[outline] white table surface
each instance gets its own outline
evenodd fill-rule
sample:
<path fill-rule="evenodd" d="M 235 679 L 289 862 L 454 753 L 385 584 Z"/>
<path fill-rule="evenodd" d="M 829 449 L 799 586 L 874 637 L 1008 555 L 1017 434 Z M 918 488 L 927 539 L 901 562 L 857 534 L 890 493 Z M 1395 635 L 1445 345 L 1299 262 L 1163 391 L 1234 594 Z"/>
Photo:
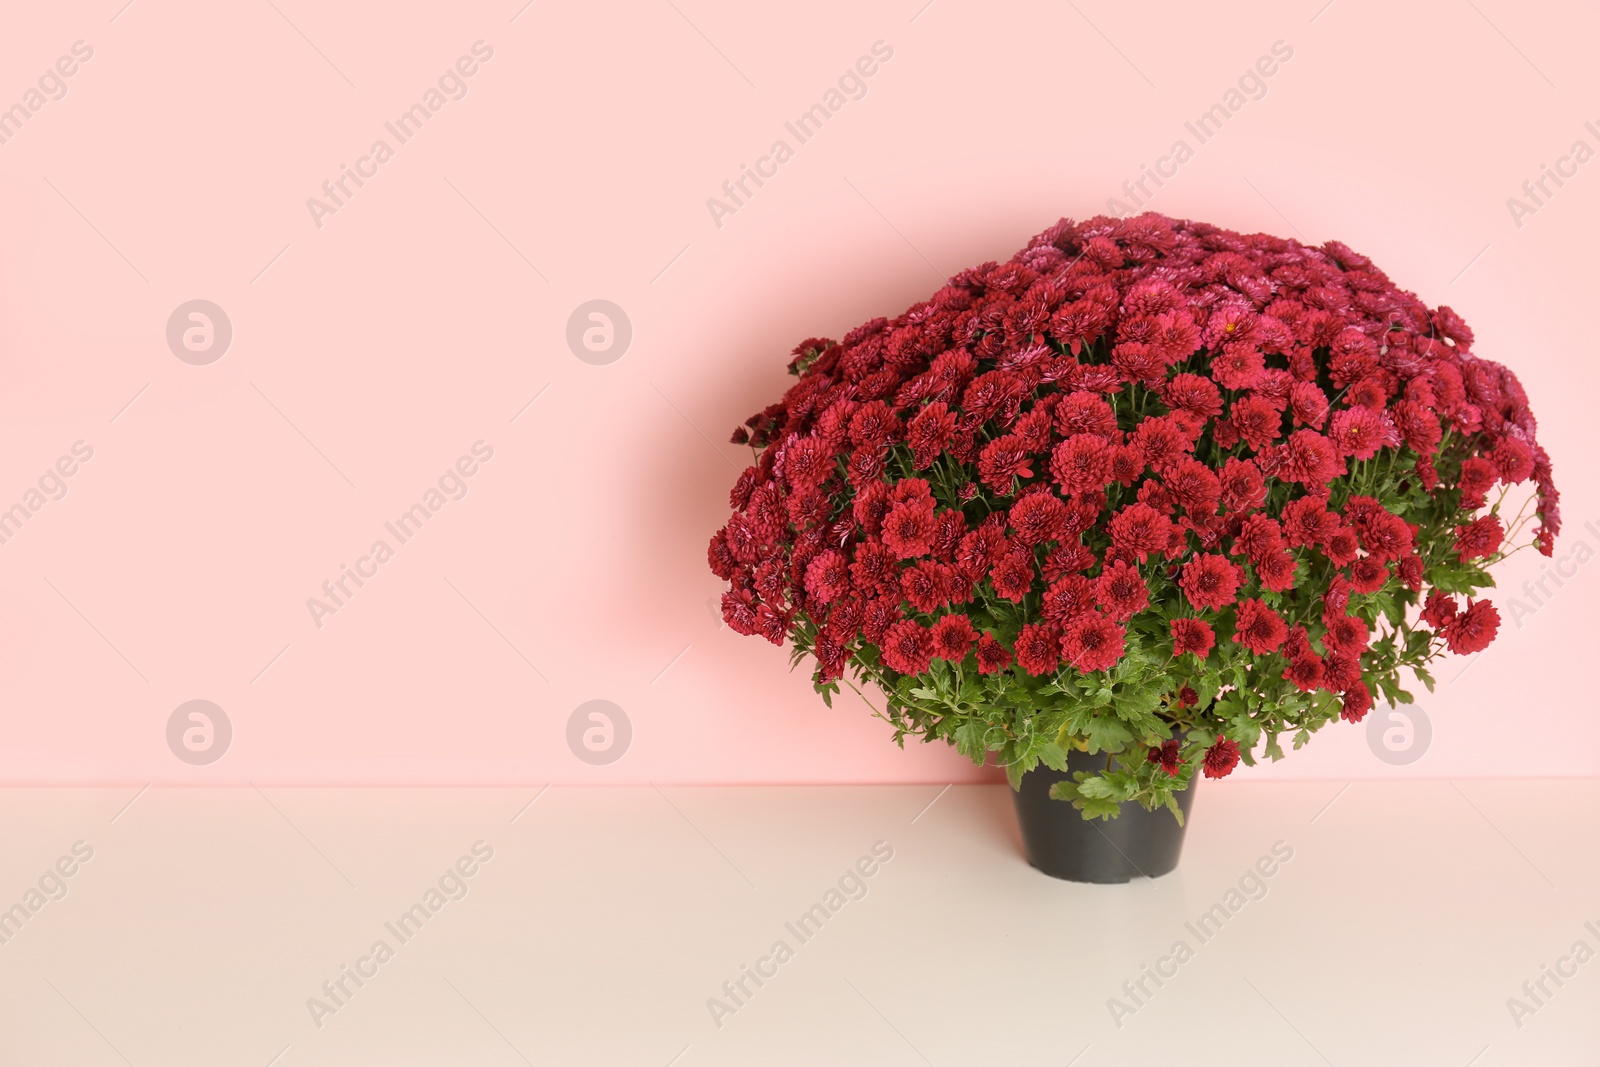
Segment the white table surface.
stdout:
<path fill-rule="evenodd" d="M 94 854 L 33 900 L 43 902 L 0 947 L 0 1062 L 7 1065 L 634 1064 L 652 1067 L 751 1064 L 1017 1064 L 1552 1065 L 1600 1063 L 1600 959 L 1571 959 L 1576 941 L 1600 952 L 1600 780 L 1212 783 L 1201 786 L 1181 867 L 1160 880 L 1092 887 L 1053 881 L 1026 866 L 1004 787 L 550 788 L 528 806 L 537 789 L 12 789 L 0 794 L 0 909 L 19 902 L 79 841 Z M 789 928 L 879 841 L 894 855 L 804 943 Z M 387 928 L 480 841 L 494 852 L 405 942 Z M 1204 941 L 1190 927 L 1280 842 L 1294 853 Z M 316 1023 L 309 1003 L 382 939 L 393 954 Z M 793 955 L 717 1021 L 708 1004 L 781 941 Z M 1183 940 L 1193 954 L 1137 1004 L 1122 989 Z M 1523 989 L 1546 965 L 1574 972 L 1537 1005 Z M 1512 1018 L 1512 996 L 1534 1009 Z"/>

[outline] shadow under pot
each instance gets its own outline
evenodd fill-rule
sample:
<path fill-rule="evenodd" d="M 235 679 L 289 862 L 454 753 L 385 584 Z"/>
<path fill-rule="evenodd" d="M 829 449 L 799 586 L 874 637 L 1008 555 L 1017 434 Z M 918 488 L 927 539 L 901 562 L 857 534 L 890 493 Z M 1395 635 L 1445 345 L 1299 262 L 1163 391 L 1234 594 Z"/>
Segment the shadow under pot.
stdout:
<path fill-rule="evenodd" d="M 1025 774 L 1013 796 L 1027 860 L 1033 867 L 1054 878 L 1087 883 L 1125 883 L 1137 876 L 1156 878 L 1177 868 L 1197 780 L 1173 797 L 1184 814 L 1183 826 L 1164 806 L 1147 812 L 1137 801 L 1122 802 L 1120 815 L 1112 820 L 1085 819 L 1071 803 L 1050 798 L 1051 786 L 1072 779 L 1073 772 L 1102 770 L 1106 756 L 1073 751 L 1068 753 L 1068 772 L 1059 772 L 1041 764 Z"/>

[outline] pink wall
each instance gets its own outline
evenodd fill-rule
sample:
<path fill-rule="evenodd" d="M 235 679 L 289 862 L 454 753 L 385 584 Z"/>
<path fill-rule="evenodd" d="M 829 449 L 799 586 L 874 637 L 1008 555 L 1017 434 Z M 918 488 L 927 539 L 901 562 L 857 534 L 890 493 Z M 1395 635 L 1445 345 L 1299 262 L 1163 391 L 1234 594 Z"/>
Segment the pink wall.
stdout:
<path fill-rule="evenodd" d="M 1087 216 L 1161 155 L 1278 40 L 1294 55 L 1154 197 L 1153 208 L 1234 227 L 1348 241 L 1429 302 L 1454 305 L 1477 330 L 1480 351 L 1515 366 L 1531 394 L 1566 497 L 1566 552 L 1600 548 L 1595 459 L 1594 240 L 1600 215 L 1600 162 L 1591 162 L 1518 227 L 1505 201 L 1579 139 L 1600 150 L 1600 85 L 1589 52 L 1600 17 L 1571 3 L 1535 16 L 1504 0 L 1417 6 L 1354 0 L 1198 5 L 896 3 L 769 6 L 713 0 L 645 0 L 619 5 L 471 1 L 400 14 L 287 0 L 264 4 L 103 0 L 21 8 L 0 40 L 0 106 L 18 99 L 80 39 L 94 52 L 0 149 L 5 235 L 0 254 L 0 508 L 19 500 L 79 440 L 94 453 L 0 550 L 0 780 L 11 782 L 721 782 L 952 781 L 975 773 L 946 750 L 897 751 L 854 697 L 826 710 L 778 649 L 720 628 L 703 552 L 742 458 L 726 433 L 780 389 L 785 354 L 802 336 L 839 333 L 933 291 L 942 273 L 1008 254 L 1061 215 Z M 1589 681 L 1599 563 L 1590 562 L 1426 706 L 1434 736 L 1425 758 L 1397 769 L 1374 758 L 1361 727 L 1335 728 L 1272 773 L 1304 776 L 1594 774 L 1600 735 Z M 173 309 L 196 297 L 220 304 L 233 324 L 232 346 L 209 366 L 176 359 L 164 336 Z M 625 759 L 591 767 L 568 750 L 568 716 L 591 698 L 622 706 L 633 726 Z M 586 364 L 566 346 L 568 315 L 596 297 L 624 307 L 634 338 L 619 362 Z M 168 750 L 168 719 L 195 698 L 224 708 L 234 735 L 223 759 L 193 767 Z M 409 544 L 383 530 L 479 440 L 494 453 Z M 880 40 L 894 53 L 809 144 L 784 130 Z M 406 144 L 384 129 L 480 39 L 494 52 Z M 796 152 L 741 210 L 714 223 L 706 200 L 783 137 Z M 305 601 L 383 537 L 396 552 L 344 606 L 315 625 Z M 394 154 L 319 228 L 305 202 L 383 138 Z M 1510 586 L 1538 574 L 1540 559 L 1524 553 L 1507 568 Z"/>

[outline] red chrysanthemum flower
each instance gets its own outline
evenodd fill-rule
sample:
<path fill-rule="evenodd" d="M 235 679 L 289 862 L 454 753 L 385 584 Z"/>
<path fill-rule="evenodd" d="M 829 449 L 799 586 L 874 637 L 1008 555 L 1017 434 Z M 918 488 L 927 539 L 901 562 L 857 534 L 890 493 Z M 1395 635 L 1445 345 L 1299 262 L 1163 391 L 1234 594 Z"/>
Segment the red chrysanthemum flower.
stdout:
<path fill-rule="evenodd" d="M 1308 630 L 1303 626 L 1298 625 L 1290 628 L 1281 649 L 1283 655 L 1291 660 L 1312 654 L 1313 650 L 1309 640 Z"/>
<path fill-rule="evenodd" d="M 806 567 L 804 583 L 806 590 L 817 604 L 826 605 L 845 593 L 850 586 L 851 579 L 849 563 L 841 551 L 830 549 L 813 558 Z"/>
<path fill-rule="evenodd" d="M 858 489 L 851 506 L 851 514 L 856 523 L 861 526 L 864 534 L 869 537 L 879 535 L 882 523 L 890 505 L 890 485 L 880 481 L 872 481 Z"/>
<path fill-rule="evenodd" d="M 1391 573 L 1376 556 L 1365 556 L 1356 560 L 1351 566 L 1351 587 L 1354 592 L 1365 594 L 1377 592 L 1388 582 Z"/>
<path fill-rule="evenodd" d="M 1038 624 L 1026 624 L 1021 629 L 1015 643 L 1016 662 L 1029 674 L 1037 676 L 1052 674 L 1058 669 L 1060 662 L 1060 634 L 1054 627 Z"/>
<path fill-rule="evenodd" d="M 1246 517 L 1240 523 L 1235 539 L 1234 554 L 1244 555 L 1249 562 L 1259 565 L 1263 559 L 1281 553 L 1283 549 L 1282 529 L 1277 521 L 1261 512 Z"/>
<path fill-rule="evenodd" d="M 1494 449 L 1492 459 L 1500 475 L 1500 480 L 1509 485 L 1518 483 L 1528 478 L 1534 472 L 1534 463 L 1532 450 L 1526 443 L 1515 438 L 1506 437 Z"/>
<path fill-rule="evenodd" d="M 1504 528 L 1498 516 L 1493 513 L 1478 518 L 1468 524 L 1455 527 L 1455 549 L 1458 560 L 1464 563 L 1470 560 L 1489 557 L 1499 550 L 1504 536 Z"/>
<path fill-rule="evenodd" d="M 1180 373 L 1166 382 L 1162 394 L 1164 400 L 1171 409 L 1186 411 L 1203 418 L 1212 418 L 1218 416 L 1222 409 L 1221 395 L 1216 385 L 1212 380 L 1193 373 Z"/>
<path fill-rule="evenodd" d="M 1308 486 L 1320 486 L 1337 476 L 1343 468 L 1329 440 L 1313 430 L 1297 430 L 1290 435 L 1282 446 L 1278 446 L 1272 457 L 1277 475 L 1286 480 Z"/>
<path fill-rule="evenodd" d="M 878 483 L 885 471 L 885 458 L 887 450 L 880 447 L 857 449 L 851 453 L 848 462 L 848 477 L 850 484 L 860 489 Z"/>
<path fill-rule="evenodd" d="M 1289 631 L 1283 619 L 1260 599 L 1248 599 L 1241 603 L 1236 614 L 1234 641 L 1240 643 L 1257 655 L 1262 655 L 1275 651 L 1284 641 Z"/>
<path fill-rule="evenodd" d="M 1283 678 L 1295 685 L 1297 689 L 1303 692 L 1312 692 L 1323 685 L 1325 670 L 1323 660 L 1314 654 L 1307 654 L 1293 658 L 1282 674 Z"/>
<path fill-rule="evenodd" d="M 1108 526 L 1112 547 L 1124 558 L 1136 558 L 1143 563 L 1149 554 L 1163 552 L 1168 545 L 1172 523 L 1167 517 L 1143 502 L 1126 506 L 1114 516 Z"/>
<path fill-rule="evenodd" d="M 1360 407 L 1374 411 L 1381 410 L 1385 405 L 1388 395 L 1381 382 L 1370 376 L 1354 382 L 1345 394 L 1345 402 L 1353 407 Z M 1339 378 L 1335 378 L 1336 385 Z"/>
<path fill-rule="evenodd" d="M 1010 548 L 1009 541 L 1004 533 L 1004 517 L 992 513 L 975 529 L 964 535 L 958 544 L 954 560 L 969 574 L 981 576 L 993 561 Z"/>
<path fill-rule="evenodd" d="M 1204 754 L 1202 768 L 1205 777 L 1214 779 L 1226 777 L 1240 761 L 1240 751 L 1236 742 L 1225 738 L 1219 738 Z"/>
<path fill-rule="evenodd" d="M 1174 511 L 1174 503 L 1170 495 L 1162 484 L 1155 480 L 1148 480 L 1140 485 L 1137 495 L 1138 501 L 1147 505 L 1164 515 L 1171 516 Z"/>
<path fill-rule="evenodd" d="M 1139 479 L 1147 465 L 1143 456 L 1138 450 L 1127 445 L 1120 444 L 1111 447 L 1108 453 L 1108 468 L 1107 473 L 1109 481 L 1130 485 Z"/>
<path fill-rule="evenodd" d="M 875 644 L 881 644 L 891 627 L 901 620 L 902 616 L 899 610 L 897 600 L 884 597 L 868 601 L 862 613 L 861 632 L 866 640 Z"/>
<path fill-rule="evenodd" d="M 1094 583 L 1094 598 L 1099 607 L 1115 620 L 1124 621 L 1147 607 L 1149 596 L 1148 588 L 1137 569 L 1120 560 L 1107 566 Z"/>
<path fill-rule="evenodd" d="M 793 488 L 815 487 L 832 471 L 833 457 L 823 441 L 808 437 L 795 441 L 786 448 L 783 454 L 784 470 L 790 484 Z"/>
<path fill-rule="evenodd" d="M 1242 570 L 1223 556 L 1212 554 L 1198 554 L 1184 566 L 1178 583 L 1190 605 L 1200 610 L 1219 610 L 1232 602 L 1242 580 Z"/>
<path fill-rule="evenodd" d="M 1324 662 L 1325 688 L 1335 692 L 1345 691 L 1361 681 L 1362 675 L 1359 656 L 1340 652 L 1330 652 L 1323 657 Z"/>
<path fill-rule="evenodd" d="M 1365 460 L 1373 457 L 1386 443 L 1390 431 L 1383 418 L 1371 409 L 1364 407 L 1350 407 L 1333 414 L 1328 436 L 1341 455 Z"/>
<path fill-rule="evenodd" d="M 919 675 L 927 671 L 932 657 L 932 633 L 928 628 L 912 620 L 902 620 L 893 624 L 885 635 L 882 644 L 882 661 L 896 671 L 908 675 Z"/>
<path fill-rule="evenodd" d="M 1335 651 L 1358 654 L 1367 648 L 1370 638 L 1370 634 L 1367 624 L 1359 617 L 1330 613 L 1325 615 L 1323 620 L 1325 629 L 1323 640 L 1324 646 L 1331 651 Z"/>
<path fill-rule="evenodd" d="M 1147 465 L 1159 468 L 1175 460 L 1190 448 L 1190 440 L 1173 416 L 1153 416 L 1145 419 L 1137 426 L 1127 443 L 1139 452 Z"/>
<path fill-rule="evenodd" d="M 1355 562 L 1359 556 L 1359 546 L 1355 532 L 1348 528 L 1342 527 L 1327 538 L 1323 545 L 1323 552 L 1331 562 L 1340 567 L 1347 566 Z"/>
<path fill-rule="evenodd" d="M 1266 499 L 1266 489 L 1260 470 L 1253 461 L 1230 458 L 1225 462 L 1219 477 L 1222 507 L 1231 512 L 1247 512 L 1263 506 Z"/>
<path fill-rule="evenodd" d="M 1296 381 L 1289 389 L 1290 410 L 1297 425 L 1320 430 L 1325 422 L 1329 412 L 1329 403 L 1327 397 L 1312 381 Z"/>
<path fill-rule="evenodd" d="M 1213 355 L 1211 363 L 1212 376 L 1225 388 L 1234 390 L 1251 388 L 1258 382 L 1265 367 L 1264 357 L 1258 349 L 1244 345 L 1227 345 L 1220 354 Z"/>
<path fill-rule="evenodd" d="M 1123 627 L 1100 614 L 1091 613 L 1080 616 L 1067 625 L 1061 637 L 1061 651 L 1069 663 L 1081 671 L 1088 672 L 1108 670 L 1120 660 L 1124 653 L 1125 632 Z"/>
<path fill-rule="evenodd" d="M 1435 453 L 1442 439 L 1442 429 L 1439 419 L 1430 408 L 1409 400 L 1397 400 L 1389 410 L 1389 414 L 1402 441 L 1422 457 L 1428 457 Z"/>
<path fill-rule="evenodd" d="M 1051 473 L 1064 493 L 1084 493 L 1104 488 L 1110 480 L 1110 459 L 1105 439 L 1091 434 L 1075 434 L 1055 447 L 1050 464 Z"/>
<path fill-rule="evenodd" d="M 1264 555 L 1253 564 L 1257 579 L 1265 590 L 1273 592 L 1285 592 L 1293 588 L 1297 565 L 1295 559 L 1286 552 L 1279 550 Z"/>
<path fill-rule="evenodd" d="M 784 637 L 789 630 L 789 611 L 780 611 L 767 603 L 755 606 L 755 632 L 759 633 L 774 645 L 783 645 Z"/>
<path fill-rule="evenodd" d="M 1019 439 L 1031 452 L 1038 453 L 1049 450 L 1054 439 L 1052 428 L 1052 406 L 1049 402 L 1051 398 L 1043 398 L 1011 426 L 1011 434 Z"/>
<path fill-rule="evenodd" d="M 837 627 L 831 623 L 819 632 L 813 651 L 819 665 L 820 676 L 825 681 L 835 680 L 843 676 L 847 661 L 852 651 L 849 645 L 851 635 L 844 632 L 843 628 Z"/>
<path fill-rule="evenodd" d="M 1112 408 L 1102 397 L 1092 392 L 1080 391 L 1068 394 L 1056 406 L 1054 413 L 1055 428 L 1065 438 L 1080 434 L 1089 434 L 1108 439 L 1117 434 L 1117 420 Z"/>
<path fill-rule="evenodd" d="M 1237 446 L 1241 439 L 1238 431 L 1229 420 L 1224 418 L 1217 421 L 1211 428 L 1213 442 L 1219 450 L 1230 450 Z"/>
<path fill-rule="evenodd" d="M 1013 478 L 1032 478 L 1031 456 L 1023 441 L 1008 435 L 994 440 L 984 447 L 978 465 L 980 479 L 985 486 L 998 493 L 1009 493 Z"/>
<path fill-rule="evenodd" d="M 1203 620 L 1185 617 L 1171 619 L 1169 626 L 1173 641 L 1173 657 L 1185 654 L 1192 654 L 1201 659 L 1207 658 L 1214 645 L 1215 635 L 1210 625 Z"/>
<path fill-rule="evenodd" d="M 961 662 L 972 648 L 977 639 L 977 635 L 969 617 L 965 614 L 953 613 L 941 617 L 934 624 L 931 630 L 932 651 L 934 656 L 953 662 Z"/>
<path fill-rule="evenodd" d="M 1406 587 L 1414 592 L 1418 592 L 1422 589 L 1425 571 L 1425 564 L 1422 557 L 1413 553 L 1401 559 L 1397 568 L 1398 574 L 1402 582 Z"/>
<path fill-rule="evenodd" d="M 812 526 L 825 520 L 831 509 L 830 501 L 820 489 L 808 486 L 794 492 L 784 503 L 785 510 L 790 521 L 803 528 Z"/>
<path fill-rule="evenodd" d="M 1208 516 L 1216 511 L 1221 494 L 1221 484 L 1216 474 L 1205 464 L 1190 457 L 1185 456 L 1168 465 L 1163 473 L 1162 485 L 1174 500 L 1191 516 Z"/>
<path fill-rule="evenodd" d="M 959 509 L 951 508 L 937 513 L 933 552 L 935 558 L 945 562 L 952 560 L 962 538 L 968 531 L 967 519 Z"/>
<path fill-rule="evenodd" d="M 1012 662 L 1012 654 L 990 634 L 984 633 L 978 637 L 977 648 L 977 660 L 980 674 L 994 674 L 1006 669 Z"/>
<path fill-rule="evenodd" d="M 1094 610 L 1095 604 L 1094 583 L 1082 574 L 1071 574 L 1058 579 L 1050 585 L 1041 598 L 1040 609 L 1045 621 L 1060 626 L 1081 615 Z"/>
<path fill-rule="evenodd" d="M 826 624 L 845 636 L 846 640 L 853 640 L 860 625 L 864 605 L 860 598 L 852 595 L 841 599 L 826 615 Z"/>
<path fill-rule="evenodd" d="M 1152 338 L 1152 343 L 1160 359 L 1169 364 L 1182 361 L 1195 352 L 1200 344 L 1199 332 L 1188 314 L 1174 311 L 1167 311 L 1156 314 L 1157 326 Z"/>
<path fill-rule="evenodd" d="M 1476 653 L 1487 647 L 1497 634 L 1500 618 L 1497 608 L 1489 600 L 1469 600 L 1467 607 L 1445 627 L 1444 636 L 1451 652 L 1463 655 Z"/>
<path fill-rule="evenodd" d="M 927 468 L 936 456 L 951 443 L 955 436 L 958 417 L 941 401 L 926 405 L 906 426 L 906 442 L 912 448 L 914 466 L 919 470 Z"/>
<path fill-rule="evenodd" d="M 1422 621 L 1436 631 L 1441 631 L 1455 618 L 1458 611 L 1458 605 L 1454 597 L 1438 589 L 1430 589 L 1420 616 Z"/>
<path fill-rule="evenodd" d="M 1003 370 L 990 372 L 977 376 L 962 395 L 961 407 L 981 419 L 986 420 L 1009 410 L 1011 415 L 1015 415 L 1016 405 L 1020 402 L 1024 387 L 1023 380 L 1015 374 Z"/>
<path fill-rule="evenodd" d="M 1036 571 L 1032 554 L 1022 550 L 1016 550 L 1007 553 L 996 562 L 989 576 L 996 593 L 1003 598 L 1019 603 L 1032 588 L 1036 575 Z"/>
<path fill-rule="evenodd" d="M 1487 459 L 1475 456 L 1463 461 L 1457 486 L 1463 498 L 1464 505 L 1467 500 L 1482 501 L 1487 493 L 1494 486 L 1500 474 L 1494 463 Z"/>
<path fill-rule="evenodd" d="M 1283 418 L 1281 410 L 1259 396 L 1248 396 L 1234 402 L 1230 410 L 1230 421 L 1240 436 L 1252 449 L 1261 450 L 1279 436 Z"/>
<path fill-rule="evenodd" d="M 928 554 L 932 549 L 937 526 L 932 502 L 911 501 L 891 506 L 883 519 L 882 541 L 900 559 L 915 558 Z"/>
<path fill-rule="evenodd" d="M 1345 688 L 1341 708 L 1340 719 L 1350 723 L 1360 723 L 1373 705 L 1373 698 L 1369 688 L 1364 681 L 1356 680 Z"/>
<path fill-rule="evenodd" d="M 1097 561 L 1096 555 L 1084 545 L 1074 542 L 1064 542 L 1056 545 L 1048 554 L 1042 571 L 1045 582 L 1052 582 L 1066 574 L 1077 573 L 1087 570 Z"/>
<path fill-rule="evenodd" d="M 1282 512 L 1283 530 L 1288 544 L 1293 547 L 1324 543 L 1340 529 L 1340 518 L 1326 509 L 1326 501 L 1319 497 L 1307 496 L 1292 500 L 1285 504 Z"/>
<path fill-rule="evenodd" d="M 920 612 L 931 613 L 949 602 L 949 588 L 951 583 L 950 568 L 943 564 L 928 560 L 922 560 L 900 572 L 901 590 L 905 598 Z"/>
<path fill-rule="evenodd" d="M 901 431 L 900 421 L 889 404 L 881 400 L 873 400 L 857 410 L 850 423 L 850 437 L 855 446 L 862 447 L 875 445 L 899 438 Z"/>
<path fill-rule="evenodd" d="M 1180 757 L 1181 743 L 1176 738 L 1165 742 L 1160 746 L 1151 746 L 1148 751 L 1147 761 L 1153 764 L 1159 764 L 1163 770 L 1170 776 L 1175 776 L 1180 768 L 1186 761 Z"/>
<path fill-rule="evenodd" d="M 1061 534 L 1067 518 L 1067 509 L 1060 499 L 1048 491 L 1035 491 L 1023 496 L 1011 507 L 1008 518 L 1016 541 L 1023 546 L 1031 547 L 1058 538 Z"/>
<path fill-rule="evenodd" d="M 1409 525 L 1402 519 L 1379 506 L 1364 513 L 1356 521 L 1356 528 L 1363 547 L 1381 561 L 1396 560 L 1411 552 L 1413 545 L 1413 537 Z"/>

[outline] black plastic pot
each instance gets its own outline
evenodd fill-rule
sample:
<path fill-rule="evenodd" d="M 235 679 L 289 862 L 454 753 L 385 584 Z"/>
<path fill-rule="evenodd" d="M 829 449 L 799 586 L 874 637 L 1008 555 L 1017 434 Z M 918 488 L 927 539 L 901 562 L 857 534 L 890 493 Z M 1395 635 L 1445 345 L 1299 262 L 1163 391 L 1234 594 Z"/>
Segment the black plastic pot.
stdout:
<path fill-rule="evenodd" d="M 1158 877 L 1177 868 L 1196 783 L 1174 796 L 1186 819 L 1182 826 L 1164 806 L 1148 812 L 1138 802 L 1123 802 L 1118 818 L 1085 820 L 1071 803 L 1050 798 L 1049 792 L 1054 783 L 1071 779 L 1071 772 L 1100 770 L 1105 766 L 1106 756 L 1069 752 L 1069 772 L 1062 773 L 1041 765 L 1021 777 L 1020 789 L 1013 794 L 1028 863 L 1054 878 L 1086 883 L 1124 883 L 1137 876 Z"/>

